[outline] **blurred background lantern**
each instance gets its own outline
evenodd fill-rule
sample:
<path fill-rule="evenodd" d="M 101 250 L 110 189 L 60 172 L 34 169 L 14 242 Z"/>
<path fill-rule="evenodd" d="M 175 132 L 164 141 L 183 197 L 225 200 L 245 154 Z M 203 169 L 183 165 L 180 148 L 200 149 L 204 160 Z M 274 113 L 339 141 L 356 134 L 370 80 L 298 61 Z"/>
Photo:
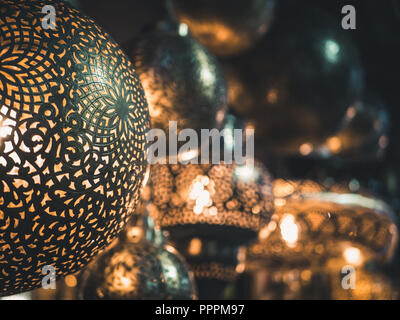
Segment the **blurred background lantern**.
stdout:
<path fill-rule="evenodd" d="M 183 259 L 173 247 L 166 243 L 161 231 L 155 230 L 150 218 L 143 216 L 136 222 L 130 222 L 118 241 L 86 268 L 82 275 L 79 290 L 80 299 L 126 299 L 130 300 L 157 299 L 170 299 L 187 300 L 196 298 L 196 290 L 193 278 Z"/>
<path fill-rule="evenodd" d="M 398 231 L 393 219 L 391 208 L 381 201 L 360 193 L 351 192 L 343 185 L 324 186 L 311 181 L 288 181 L 279 179 L 274 182 L 275 214 L 270 224 L 259 232 L 259 242 L 249 247 L 245 263 L 247 271 L 253 274 L 254 288 L 259 288 L 253 294 L 282 299 L 309 299 L 332 298 L 331 281 L 336 281 L 340 284 L 344 275 L 340 275 L 344 266 L 360 267 L 387 262 L 391 259 L 398 239 Z M 323 291 L 315 290 L 318 286 L 322 287 Z"/>
<path fill-rule="evenodd" d="M 302 3 L 295 2 L 290 10 L 278 5 L 276 19 L 269 33 L 250 51 L 240 56 L 225 60 L 223 64 L 227 73 L 230 106 L 255 127 L 256 152 L 263 158 L 267 155 L 284 156 L 298 153 L 298 147 L 307 144 L 319 144 L 340 128 L 346 120 L 346 112 L 360 97 L 363 86 L 363 74 L 356 47 L 352 43 L 346 31 L 337 27 L 337 21 L 326 13 L 310 8 L 305 9 Z"/>
<path fill-rule="evenodd" d="M 343 288 L 341 281 L 338 281 L 339 277 L 333 277 L 331 282 L 332 286 L 331 293 L 331 300 L 397 300 L 400 298 L 399 293 L 399 288 L 391 282 L 389 278 L 381 273 L 368 271 L 363 268 L 355 268 L 356 284 L 354 288 L 350 290 Z"/>
<path fill-rule="evenodd" d="M 198 40 L 215 54 L 219 56 L 235 55 L 247 50 L 260 38 L 268 31 L 272 20 L 275 2 L 274 0 L 253 0 L 243 1 L 221 0 L 217 1 L 209 0 L 171 0 L 169 4 L 171 11 L 181 22 L 186 23 L 194 36 Z"/>
<path fill-rule="evenodd" d="M 176 247 L 185 257 L 196 277 L 199 290 L 199 298 L 216 298 L 220 296 L 226 284 L 236 276 L 236 271 L 239 247 L 256 238 L 258 231 L 269 222 L 273 205 L 271 179 L 269 174 L 262 166 L 227 164 L 222 163 L 214 165 L 199 164 L 157 165 L 152 166 L 149 182 L 143 193 L 143 198 L 148 202 L 146 208 L 149 213 L 162 228 L 168 231 Z"/>
<path fill-rule="evenodd" d="M 212 55 L 190 35 L 186 25 L 177 23 L 171 20 L 160 23 L 152 29 L 143 33 L 132 41 L 129 50 L 129 55 L 137 68 L 137 72 L 143 84 L 149 103 L 150 112 L 153 128 L 163 129 L 168 134 L 169 126 L 169 121 L 177 121 L 178 131 L 187 128 L 198 130 L 203 129 L 221 128 L 227 105 L 227 92 L 225 78 L 216 58 Z"/>
<path fill-rule="evenodd" d="M 73 273 L 84 267 L 97 253 L 115 238 L 134 209 L 138 199 L 145 169 L 146 134 L 150 127 L 148 110 L 142 87 L 133 67 L 116 43 L 91 20 L 61 1 L 39 1 L 21 2 L 0 0 L 0 9 L 0 128 L 0 295 L 7 295 L 32 289 L 41 285 L 43 265 L 54 266 L 58 278 Z M 55 29 L 44 29 L 41 24 L 43 5 L 52 5 L 56 10 L 57 21 Z"/>
<path fill-rule="evenodd" d="M 309 143 L 302 144 L 297 147 L 299 157 L 307 157 L 318 158 L 333 162 L 341 162 L 344 164 L 350 163 L 371 162 L 375 162 L 382 159 L 389 144 L 390 117 L 385 107 L 375 99 L 371 100 L 361 101 L 356 103 L 346 111 L 346 122 L 338 131 L 327 138 L 319 145 L 313 145 Z"/>

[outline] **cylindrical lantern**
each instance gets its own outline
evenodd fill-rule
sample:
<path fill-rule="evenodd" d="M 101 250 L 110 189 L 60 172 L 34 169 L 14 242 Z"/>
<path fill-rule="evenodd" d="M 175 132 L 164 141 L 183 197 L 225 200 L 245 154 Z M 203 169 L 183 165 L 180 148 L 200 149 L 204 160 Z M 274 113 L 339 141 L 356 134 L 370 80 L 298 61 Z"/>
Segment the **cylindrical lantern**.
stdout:
<path fill-rule="evenodd" d="M 186 23 L 194 36 L 198 40 L 215 54 L 221 56 L 225 56 L 238 54 L 248 49 L 260 38 L 268 31 L 272 20 L 275 3 L 275 0 L 253 0 L 241 1 L 221 0 L 217 1 L 209 0 L 171 0 L 171 7 L 172 11 L 181 22 Z"/>
<path fill-rule="evenodd" d="M 103 248 L 115 238 L 135 208 L 145 170 L 146 135 L 150 126 L 148 109 L 142 87 L 131 63 L 113 40 L 90 19 L 61 1 L 12 1 L 0 0 L 0 259 L 0 295 L 6 295 L 39 287 L 44 276 L 53 268 L 57 279 L 80 270 Z M 46 24 L 41 9 L 47 5 L 55 9 Z M 54 12 L 55 24 L 50 21 Z"/>
<path fill-rule="evenodd" d="M 273 205 L 271 179 L 269 173 L 259 166 L 228 164 L 220 164 L 154 165 L 151 170 L 149 182 L 143 194 L 144 198 L 148 200 L 147 209 L 149 213 L 163 229 L 169 231 L 171 239 L 179 251 L 185 257 L 196 277 L 199 288 L 199 297 L 218 297 L 228 281 L 232 281 L 236 275 L 239 247 L 256 238 L 257 232 L 269 222 Z"/>

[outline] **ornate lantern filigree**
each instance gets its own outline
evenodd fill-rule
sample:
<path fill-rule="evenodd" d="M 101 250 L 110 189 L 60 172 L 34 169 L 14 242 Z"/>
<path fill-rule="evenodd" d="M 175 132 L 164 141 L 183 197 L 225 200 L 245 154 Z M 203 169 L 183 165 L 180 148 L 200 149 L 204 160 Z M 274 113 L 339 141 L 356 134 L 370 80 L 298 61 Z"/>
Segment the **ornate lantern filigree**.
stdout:
<path fill-rule="evenodd" d="M 82 268 L 103 248 L 113 240 L 135 208 L 145 169 L 146 134 L 150 126 L 147 105 L 139 79 L 129 61 L 113 40 L 90 19 L 61 1 L 14 1 L 0 0 L 0 235 L 0 296 L 31 289 L 40 286 L 43 275 L 41 271 L 44 264 L 55 267 L 57 277 L 72 273 Z M 45 29 L 42 25 L 42 8 L 45 4 L 55 7 L 56 28 Z"/>
<path fill-rule="evenodd" d="M 149 31 L 142 34 L 132 41 L 129 55 L 137 68 L 137 72 L 143 84 L 149 103 L 150 115 L 153 128 L 161 129 L 168 134 L 170 121 L 176 121 L 178 130 L 189 128 L 197 130 L 204 129 L 221 128 L 227 105 L 227 90 L 224 75 L 215 57 L 211 54 L 186 31 L 181 28 L 176 22 L 168 20 Z"/>
<path fill-rule="evenodd" d="M 143 224 L 148 218 L 144 218 L 140 223 L 130 223 L 123 233 L 119 242 L 109 249 L 93 262 L 89 266 L 82 274 L 79 292 L 82 299 L 140 299 L 196 299 L 196 291 L 192 275 L 188 270 L 183 259 L 171 245 L 165 243 L 162 234 L 158 231 Z"/>
<path fill-rule="evenodd" d="M 269 174 L 260 165 L 252 166 L 229 164 L 221 164 L 213 165 L 209 164 L 165 165 L 156 165 L 152 167 L 148 186 L 144 189 L 143 198 L 148 201 L 147 210 L 150 214 L 163 229 L 169 231 L 172 240 L 179 251 L 184 255 L 197 279 L 204 279 L 212 281 L 219 289 L 225 285 L 215 284 L 219 282 L 225 283 L 232 280 L 236 275 L 238 248 L 256 237 L 258 231 L 269 222 L 273 205 L 271 179 Z M 203 285 L 198 281 L 200 298 L 202 297 Z M 210 297 L 211 291 L 206 295 Z M 220 290 L 216 288 L 214 293 Z"/>
<path fill-rule="evenodd" d="M 314 274 L 324 275 L 328 283 L 330 275 L 337 275 L 336 280 L 340 281 L 339 274 L 344 266 L 349 265 L 356 267 L 364 266 L 369 262 L 386 262 L 392 256 L 398 237 L 398 233 L 391 210 L 385 203 L 370 196 L 352 192 L 342 185 L 335 185 L 328 187 L 308 180 L 302 181 L 288 181 L 280 179 L 274 182 L 275 214 L 271 223 L 259 233 L 259 241 L 248 249 L 246 260 L 246 268 L 251 272 L 264 269 L 285 283 L 284 279 L 298 279 L 298 283 L 308 282 Z M 295 285 L 297 281 L 293 282 L 286 285 Z"/>
<path fill-rule="evenodd" d="M 188 25 L 192 33 L 198 40 L 215 54 L 221 56 L 225 56 L 238 54 L 248 49 L 255 44 L 257 40 L 263 36 L 269 29 L 273 16 L 275 0 L 257 0 L 239 1 L 221 0 L 217 1 L 209 0 L 172 0 L 170 7 L 179 20 Z"/>

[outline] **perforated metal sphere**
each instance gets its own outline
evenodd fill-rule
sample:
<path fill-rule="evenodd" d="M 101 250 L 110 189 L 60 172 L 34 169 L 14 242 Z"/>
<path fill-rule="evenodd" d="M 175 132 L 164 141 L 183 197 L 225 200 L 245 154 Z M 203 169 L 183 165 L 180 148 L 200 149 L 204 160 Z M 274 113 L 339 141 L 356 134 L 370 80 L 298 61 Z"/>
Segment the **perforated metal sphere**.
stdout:
<path fill-rule="evenodd" d="M 124 233 L 119 242 L 109 249 L 90 265 L 83 273 L 79 291 L 80 299 L 133 299 L 137 300 L 148 299 L 195 299 L 196 291 L 191 273 L 189 272 L 183 259 L 171 245 L 165 244 L 159 246 L 145 238 L 147 231 L 140 227 L 129 226 Z"/>
<path fill-rule="evenodd" d="M 143 84 L 149 104 L 150 114 L 153 128 L 163 129 L 168 135 L 169 121 L 177 121 L 178 130 L 189 128 L 197 130 L 204 129 L 221 128 L 227 105 L 227 90 L 224 75 L 215 57 L 213 56 L 189 34 L 181 31 L 176 23 L 168 21 L 157 27 L 153 30 L 145 33 L 139 38 L 134 40 L 129 51 L 129 55 L 137 68 L 137 72 Z"/>
<path fill-rule="evenodd" d="M 55 268 L 57 278 L 83 268 L 98 252 L 112 241 L 125 224 L 127 217 L 135 208 L 145 169 L 146 134 L 150 127 L 148 110 L 142 87 L 132 65 L 114 41 L 91 20 L 61 1 L 12 1 L 0 0 L 0 255 L 0 296 L 31 289 L 41 285 L 43 266 L 50 265 Z M 42 9 L 46 4 L 55 7 L 56 25 L 54 29 L 47 29 L 42 26 Z"/>
<path fill-rule="evenodd" d="M 236 54 L 240 53 L 251 47 L 255 42 L 267 32 L 272 20 L 275 2 L 274 0 L 251 0 L 243 1 L 221 0 L 216 1 L 210 0 L 172 0 L 172 6 L 173 12 L 179 20 L 188 25 L 195 38 L 217 55 L 224 56 Z"/>

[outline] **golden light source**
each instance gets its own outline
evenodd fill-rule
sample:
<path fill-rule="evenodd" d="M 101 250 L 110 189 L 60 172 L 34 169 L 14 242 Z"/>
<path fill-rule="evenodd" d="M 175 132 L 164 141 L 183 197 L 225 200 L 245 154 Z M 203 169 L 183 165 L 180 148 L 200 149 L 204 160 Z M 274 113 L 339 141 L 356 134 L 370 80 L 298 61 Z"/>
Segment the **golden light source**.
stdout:
<path fill-rule="evenodd" d="M 91 19 L 85 16 L 62 1 L 49 1 L 33 0 L 28 2 L 0 0 L 0 260 L 0 296 L 28 290 L 41 286 L 43 277 L 42 267 L 46 265 L 54 267 L 58 278 L 80 270 L 117 236 L 136 206 L 145 170 L 146 135 L 150 127 L 147 104 L 141 84 L 132 65 L 116 43 Z M 41 23 L 43 17 L 42 8 L 46 5 L 51 5 L 56 9 L 57 23 L 54 29 L 45 29 Z"/>
<path fill-rule="evenodd" d="M 260 231 L 258 242 L 247 249 L 246 270 L 254 275 L 254 281 L 259 281 L 262 273 L 268 271 L 270 281 L 263 290 L 268 291 L 273 285 L 273 278 L 280 279 L 275 285 L 281 286 L 282 290 L 292 290 L 292 298 L 308 298 L 304 290 L 311 290 L 310 285 L 325 285 L 325 289 L 329 288 L 330 281 L 341 281 L 340 277 L 343 267 L 350 266 L 362 269 L 368 262 L 382 263 L 386 262 L 392 257 L 398 238 L 398 232 L 392 211 L 384 202 L 365 193 L 355 192 L 348 189 L 349 184 L 343 185 L 338 184 L 330 186 L 317 183 L 311 180 L 295 181 L 276 179 L 274 183 L 275 213 L 269 226 Z M 316 276 L 325 279 L 314 282 Z M 298 285 L 298 289 L 290 288 L 294 285 Z M 322 292 L 320 298 L 324 297 Z"/>
<path fill-rule="evenodd" d="M 195 0 L 171 0 L 171 8 L 179 20 L 185 23 L 193 34 L 198 40 L 215 54 L 223 56 L 238 54 L 250 48 L 260 38 L 267 32 L 271 23 L 275 1 L 273 0 L 253 0 L 233 2 L 228 0 L 220 0 L 217 2 L 211 0 L 207 0 L 199 2 Z"/>

